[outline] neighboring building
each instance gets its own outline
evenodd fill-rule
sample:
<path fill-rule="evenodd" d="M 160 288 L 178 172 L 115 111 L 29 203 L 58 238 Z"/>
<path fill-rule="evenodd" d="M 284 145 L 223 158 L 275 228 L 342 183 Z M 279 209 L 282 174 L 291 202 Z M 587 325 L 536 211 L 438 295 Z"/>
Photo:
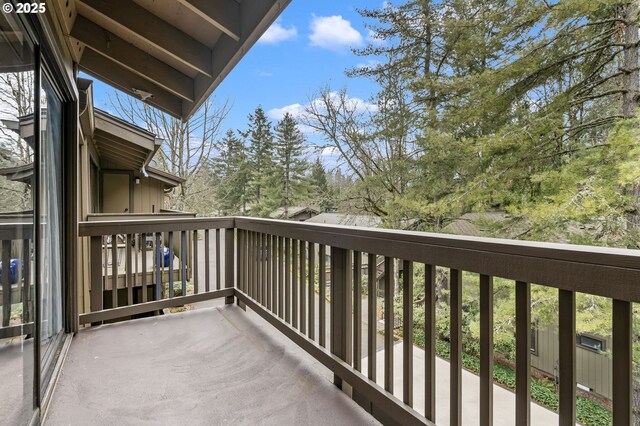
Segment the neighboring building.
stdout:
<path fill-rule="evenodd" d="M 286 213 L 284 207 L 279 208 L 269 214 L 269 218 L 276 219 L 284 219 L 298 221 L 305 221 L 319 214 L 321 212 L 318 208 L 306 206 L 294 206 L 286 209 Z"/>
<path fill-rule="evenodd" d="M 314 223 L 321 223 L 333 225 L 341 225 L 363 227 L 378 227 L 382 224 L 382 220 L 378 216 L 348 214 L 342 213 L 322 213 L 307 220 L 307 222 Z"/>

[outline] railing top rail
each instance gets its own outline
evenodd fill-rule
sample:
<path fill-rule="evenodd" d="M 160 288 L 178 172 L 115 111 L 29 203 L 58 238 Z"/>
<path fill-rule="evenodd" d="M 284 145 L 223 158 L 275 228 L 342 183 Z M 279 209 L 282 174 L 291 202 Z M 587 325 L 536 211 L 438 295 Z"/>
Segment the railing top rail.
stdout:
<path fill-rule="evenodd" d="M 247 224 L 258 224 L 275 226 L 280 230 L 280 226 L 284 226 L 291 233 L 310 230 L 325 234 L 337 234 L 350 237 L 365 237 L 388 240 L 396 243 L 413 242 L 450 247 L 520 255 L 598 264 L 631 268 L 640 270 L 640 250 L 532 241 L 454 235 L 450 234 L 390 229 L 385 229 L 355 226 L 314 223 L 247 217 L 235 217 L 236 228 L 244 229 Z M 274 229 L 262 230 L 271 234 Z"/>
<path fill-rule="evenodd" d="M 173 218 L 151 219 L 123 220 L 112 220 L 80 222 L 79 227 L 79 236 L 83 237 L 88 236 L 97 236 L 117 234 L 128 234 L 194 230 L 209 229 L 230 228 L 234 228 L 234 217 L 228 217 L 208 218 L 180 217 L 171 217 Z"/>
<path fill-rule="evenodd" d="M 19 222 L 15 222 L 7 223 L 0 223 L 0 240 L 7 240 L 28 239 L 32 238 L 34 226 L 32 222 Z"/>
<path fill-rule="evenodd" d="M 298 222 L 243 217 L 235 219 L 235 226 L 239 229 L 261 232 L 343 248 L 463 270 L 510 279 L 523 281 L 624 300 L 640 301 L 640 250 L 621 249 L 576 245 L 461 236 L 420 232 Z"/>

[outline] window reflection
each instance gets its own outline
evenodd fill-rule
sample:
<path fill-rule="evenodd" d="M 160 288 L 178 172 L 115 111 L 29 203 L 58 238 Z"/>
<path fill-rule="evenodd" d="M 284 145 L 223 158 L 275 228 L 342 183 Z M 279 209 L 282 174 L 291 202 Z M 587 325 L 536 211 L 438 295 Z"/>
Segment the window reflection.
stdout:
<path fill-rule="evenodd" d="M 34 97 L 34 57 L 33 48 L 13 15 L 0 13 L 0 309 L 1 313 L 0 338 L 0 424 L 28 424 L 33 414 L 34 351 L 33 340 L 34 301 L 33 251 L 33 202 L 32 195 L 34 150 L 33 125 Z"/>

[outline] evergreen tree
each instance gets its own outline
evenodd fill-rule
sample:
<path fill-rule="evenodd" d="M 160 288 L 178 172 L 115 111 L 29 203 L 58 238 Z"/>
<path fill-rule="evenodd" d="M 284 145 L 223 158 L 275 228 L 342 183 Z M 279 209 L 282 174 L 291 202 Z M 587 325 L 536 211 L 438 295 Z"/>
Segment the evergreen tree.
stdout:
<path fill-rule="evenodd" d="M 245 211 L 248 193 L 247 188 L 249 177 L 249 172 L 247 158 L 246 149 L 243 143 L 232 130 L 228 130 L 223 139 L 217 144 L 218 156 L 213 162 L 212 167 L 217 179 L 217 186 L 215 192 L 216 202 L 220 213 L 224 215 L 231 215 Z"/>
<path fill-rule="evenodd" d="M 332 191 L 330 189 L 327 177 L 327 173 L 323 164 L 319 157 L 311 164 L 311 169 L 310 178 L 313 189 L 313 203 L 318 205 L 322 211 L 326 211 L 334 207 L 334 203 Z"/>
<path fill-rule="evenodd" d="M 261 106 L 258 106 L 253 114 L 248 115 L 248 128 L 245 132 L 240 131 L 241 136 L 248 140 L 248 155 L 250 167 L 249 192 L 249 196 L 248 201 L 257 206 L 263 201 L 265 186 L 273 170 L 273 161 L 274 139 L 271 124 Z"/>
<path fill-rule="evenodd" d="M 307 197 L 304 174 L 308 167 L 308 164 L 304 156 L 305 144 L 305 138 L 298 128 L 296 121 L 289 113 L 286 113 L 282 120 L 278 122 L 275 128 L 275 134 L 276 138 L 275 147 L 275 161 L 280 180 L 279 185 L 281 189 L 281 205 L 284 209 L 284 217 L 288 217 L 289 213 L 289 209 L 293 204 L 293 202 Z"/>

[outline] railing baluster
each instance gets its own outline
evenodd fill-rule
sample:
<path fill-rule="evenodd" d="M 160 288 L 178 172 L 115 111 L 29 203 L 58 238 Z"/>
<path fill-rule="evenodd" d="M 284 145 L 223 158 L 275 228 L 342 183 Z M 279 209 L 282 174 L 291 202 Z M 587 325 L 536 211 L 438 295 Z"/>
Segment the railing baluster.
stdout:
<path fill-rule="evenodd" d="M 155 289 L 155 301 L 161 300 L 162 296 L 162 266 L 164 255 L 161 244 L 161 233 L 156 231 L 155 236 L 155 248 L 154 246 L 155 254 L 155 278 L 156 282 Z"/>
<path fill-rule="evenodd" d="M 125 264 L 125 275 L 127 291 L 127 301 L 128 305 L 133 305 L 133 291 L 132 268 L 132 247 L 131 243 L 132 241 L 131 234 L 126 234 L 125 239 L 125 257 L 126 255 Z"/>
<path fill-rule="evenodd" d="M 145 303 L 148 301 L 148 297 L 147 292 L 148 291 L 147 284 L 147 244 L 146 242 L 147 234 L 145 233 L 140 234 L 141 245 L 140 249 L 142 254 L 141 255 L 142 259 L 141 260 L 141 267 L 142 271 L 141 278 L 141 282 L 142 302 Z"/>
<path fill-rule="evenodd" d="M 169 253 L 169 263 L 168 267 L 169 283 L 169 298 L 174 298 L 174 287 L 173 264 L 174 253 L 173 238 L 173 231 L 169 231 L 168 235 Z"/>
<path fill-rule="evenodd" d="M 266 277 L 266 291 L 267 295 L 266 300 L 266 308 L 271 311 L 272 309 L 272 282 L 273 284 L 272 277 L 272 236 L 269 234 L 267 234 L 266 247 L 266 254 L 265 252 L 266 259 L 266 270 L 267 268 Z"/>
<path fill-rule="evenodd" d="M 306 258 L 307 254 L 306 249 L 306 241 L 300 240 L 299 254 L 300 292 L 299 297 L 300 320 L 299 324 L 301 333 L 306 335 L 306 324 L 307 320 L 306 315 L 306 289 L 307 285 L 306 278 Z"/>
<path fill-rule="evenodd" d="M 244 244 L 244 231 L 239 229 L 237 230 L 236 263 L 236 272 L 238 289 L 241 291 L 244 291 L 243 262 L 244 262 L 243 250 Z"/>
<path fill-rule="evenodd" d="M 263 234 L 263 240 L 261 248 L 262 271 L 263 275 L 262 282 L 262 304 L 266 307 L 268 299 L 268 259 L 267 242 L 269 235 L 267 234 Z"/>
<path fill-rule="evenodd" d="M 1 278 L 2 282 L 3 294 L 2 312 L 3 314 L 2 323 L 3 327 L 8 327 L 10 323 L 11 313 L 11 292 L 10 269 L 11 247 L 11 240 L 2 240 L 2 274 Z"/>
<path fill-rule="evenodd" d="M 118 271 L 117 246 L 117 235 L 113 234 L 111 242 L 112 266 L 112 284 L 111 288 L 112 294 L 112 308 L 118 307 L 118 299 L 117 295 L 118 291 L 117 287 Z"/>
<path fill-rule="evenodd" d="M 198 254 L 198 230 L 194 230 L 193 233 L 193 273 L 194 293 L 197 294 L 199 293 L 199 280 L 198 273 L 199 275 Z"/>
<path fill-rule="evenodd" d="M 576 403 L 576 337 L 575 292 L 566 290 L 559 290 L 559 326 L 558 330 L 559 350 L 559 380 L 560 384 L 559 391 L 559 426 L 574 426 L 576 423 L 575 407 Z"/>
<path fill-rule="evenodd" d="M 257 265 L 257 291 L 256 296 L 257 300 L 260 304 L 264 304 L 263 297 L 263 284 L 262 286 L 263 279 L 262 256 L 262 252 L 264 233 L 258 233 L 257 236 L 256 257 Z"/>
<path fill-rule="evenodd" d="M 493 423 L 493 364 L 494 360 L 493 339 L 493 277 L 485 275 L 480 275 L 480 378 L 480 426 L 491 426 Z"/>
<path fill-rule="evenodd" d="M 425 264 L 425 331 L 424 329 L 425 337 L 425 417 L 430 421 L 435 422 L 436 410 L 436 372 L 435 368 L 436 362 L 436 319 L 435 315 L 436 305 L 436 293 L 435 289 L 436 281 L 436 265 Z"/>
<path fill-rule="evenodd" d="M 530 425 L 530 376 L 531 368 L 530 364 L 531 332 L 531 309 L 530 283 L 518 281 L 516 283 L 516 350 L 516 425 L 521 426 Z"/>
<path fill-rule="evenodd" d="M 104 293 L 107 276 L 103 274 L 102 263 L 103 265 L 104 240 L 104 236 L 92 236 L 90 239 L 90 271 L 91 275 L 90 288 L 90 308 L 92 312 L 100 311 L 104 308 L 103 304 L 104 300 Z M 107 263 L 107 259 L 105 255 L 105 264 Z M 98 325 L 101 323 L 96 323 L 92 325 Z"/>
<path fill-rule="evenodd" d="M 221 289 L 221 248 L 220 233 L 220 229 L 215 229 L 215 251 L 216 273 L 216 289 Z"/>
<path fill-rule="evenodd" d="M 308 336 L 311 340 L 315 340 L 315 244 L 309 241 L 308 248 L 308 255 L 309 259 L 308 268 L 308 303 L 309 307 L 308 312 Z"/>
<path fill-rule="evenodd" d="M 205 229 L 204 234 L 205 232 L 205 248 L 204 246 L 205 254 L 205 263 L 204 267 L 205 271 L 205 291 L 208 292 L 210 291 L 210 246 L 209 233 L 209 229 Z"/>
<path fill-rule="evenodd" d="M 180 259 L 181 271 L 182 285 L 181 292 L 181 296 L 186 296 L 187 292 L 186 282 L 187 278 L 186 272 L 187 273 L 186 267 L 187 263 L 187 246 L 186 231 L 181 231 L 181 252 Z"/>
<path fill-rule="evenodd" d="M 284 312 L 285 296 L 284 292 L 285 284 L 284 259 L 284 237 L 278 237 L 278 302 L 278 315 L 282 320 L 284 317 Z"/>
<path fill-rule="evenodd" d="M 284 300 L 285 308 L 285 320 L 287 323 L 291 323 L 291 283 L 290 279 L 291 275 L 291 239 L 286 237 L 285 242 L 285 302 Z"/>
<path fill-rule="evenodd" d="M 612 332 L 612 339 L 613 369 L 612 374 L 613 426 L 631 425 L 633 418 L 632 408 L 633 404 L 632 397 L 633 385 L 632 344 L 633 340 L 632 331 L 632 307 L 631 302 L 613 299 Z"/>
<path fill-rule="evenodd" d="M 324 347 L 326 347 L 326 246 L 322 244 L 319 247 L 319 344 Z"/>
<path fill-rule="evenodd" d="M 450 425 L 462 426 L 462 321 L 462 271 L 455 269 L 450 269 L 450 384 L 451 388 L 450 393 Z"/>
<path fill-rule="evenodd" d="M 361 371 L 362 347 L 362 253 L 358 251 L 354 251 L 353 256 L 353 313 L 354 317 L 353 326 L 353 365 L 356 370 Z"/>
<path fill-rule="evenodd" d="M 294 239 L 292 242 L 292 252 L 291 256 L 292 266 L 292 297 L 291 301 L 292 309 L 292 326 L 297 329 L 298 327 L 298 261 L 297 263 L 298 255 L 298 240 Z"/>
<path fill-rule="evenodd" d="M 252 287 L 251 280 L 252 276 L 251 271 L 251 264 L 252 260 L 251 245 L 252 238 L 251 235 L 251 231 L 245 231 L 245 246 L 246 244 L 245 253 L 246 258 L 245 261 L 245 291 L 249 297 L 252 297 Z"/>
<path fill-rule="evenodd" d="M 255 254 L 253 250 L 253 246 L 255 237 L 255 233 L 253 231 L 249 231 L 248 236 L 249 245 L 247 248 L 247 259 L 248 263 L 247 268 L 247 275 L 249 279 L 247 292 L 251 298 L 255 299 L 256 294 L 254 284 L 255 286 L 255 272 L 253 263 L 255 260 Z"/>
<path fill-rule="evenodd" d="M 234 280 L 234 254 L 235 232 L 233 228 L 226 228 L 224 238 L 225 252 L 224 269 L 225 273 L 224 278 L 225 279 L 224 288 L 234 288 L 236 284 Z M 225 304 L 234 304 L 234 296 L 225 296 Z"/>
<path fill-rule="evenodd" d="M 376 266 L 377 258 L 376 254 L 368 253 L 368 275 L 367 279 L 368 283 L 368 378 L 373 381 L 376 382 L 377 354 L 377 264 Z"/>
<path fill-rule="evenodd" d="M 413 405 L 413 262 L 404 260 L 403 263 L 403 402 L 412 407 Z"/>
<path fill-rule="evenodd" d="M 394 276 L 393 259 L 389 257 L 385 257 L 384 262 L 384 330 L 385 334 L 384 339 L 384 357 L 385 361 L 384 370 L 384 387 L 386 391 L 393 394 L 394 390 L 394 373 L 393 366 L 394 362 L 393 345 L 394 315 L 393 310 L 394 288 Z"/>

